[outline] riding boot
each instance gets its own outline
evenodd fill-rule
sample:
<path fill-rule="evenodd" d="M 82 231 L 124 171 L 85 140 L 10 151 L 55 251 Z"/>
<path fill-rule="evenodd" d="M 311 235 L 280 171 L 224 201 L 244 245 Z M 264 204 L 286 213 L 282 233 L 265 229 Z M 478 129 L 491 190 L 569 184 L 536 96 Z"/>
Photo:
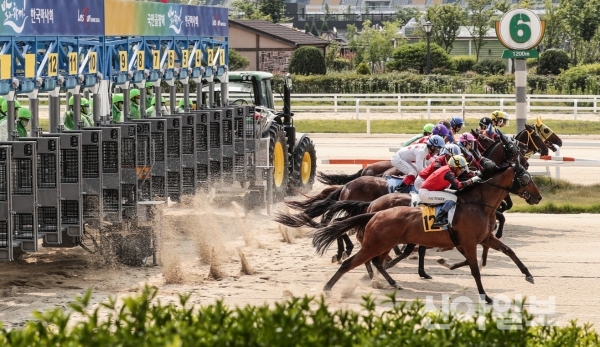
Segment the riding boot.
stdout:
<path fill-rule="evenodd" d="M 438 228 L 448 224 L 449 222 L 447 219 L 449 211 L 456 205 L 456 204 L 457 203 L 451 200 L 447 200 L 442 207 L 436 217 L 432 226 L 434 228 Z"/>
<path fill-rule="evenodd" d="M 404 192 L 404 191 L 407 187 L 407 186 L 403 181 L 400 185 L 396 186 L 394 192 L 400 193 Z"/>

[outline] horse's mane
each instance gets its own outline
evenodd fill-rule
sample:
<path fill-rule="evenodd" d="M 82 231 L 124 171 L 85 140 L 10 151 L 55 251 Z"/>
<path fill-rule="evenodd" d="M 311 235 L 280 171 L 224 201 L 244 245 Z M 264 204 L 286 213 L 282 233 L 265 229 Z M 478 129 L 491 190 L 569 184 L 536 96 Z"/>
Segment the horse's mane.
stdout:
<path fill-rule="evenodd" d="M 482 156 L 487 158 L 487 156 L 498 144 L 503 145 L 501 141 L 498 140 L 493 144 L 488 147 L 482 155 Z"/>

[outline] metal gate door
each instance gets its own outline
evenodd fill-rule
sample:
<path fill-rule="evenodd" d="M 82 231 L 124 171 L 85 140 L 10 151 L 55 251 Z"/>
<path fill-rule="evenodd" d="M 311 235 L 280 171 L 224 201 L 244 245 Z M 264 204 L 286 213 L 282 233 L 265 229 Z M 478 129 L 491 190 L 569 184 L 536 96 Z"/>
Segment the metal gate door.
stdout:
<path fill-rule="evenodd" d="M 95 227 L 99 228 L 101 224 L 100 222 L 102 213 L 102 185 L 102 162 L 100 159 L 102 156 L 102 131 L 98 129 L 91 129 L 87 128 L 82 130 L 64 131 L 65 134 L 81 134 L 81 161 L 82 181 L 83 203 L 82 212 L 83 222 L 93 223 Z"/>
<path fill-rule="evenodd" d="M 182 195 L 191 195 L 195 194 L 196 186 L 196 116 L 190 113 L 178 114 L 181 118 L 181 149 L 182 171 Z"/>
<path fill-rule="evenodd" d="M 4 260 L 13 261 L 13 249 L 12 234 L 10 231 L 12 230 L 11 209 L 12 194 L 11 193 L 12 182 L 10 173 L 11 171 L 11 146 L 5 145 L 0 145 L 0 260 Z"/>
<path fill-rule="evenodd" d="M 57 137 L 39 137 L 35 138 L 19 138 L 20 141 L 35 141 L 37 144 L 37 198 L 38 232 L 40 236 L 44 235 L 44 244 L 51 245 L 60 245 L 62 242 L 62 235 L 60 223 L 60 177 L 57 173 L 60 165 L 60 139 Z"/>
<path fill-rule="evenodd" d="M 197 187 L 207 190 L 209 185 L 209 130 L 208 132 L 210 112 L 206 111 L 195 112 L 196 122 L 196 173 Z"/>
<path fill-rule="evenodd" d="M 133 124 L 118 123 L 111 126 L 118 125 L 121 129 L 121 187 L 122 211 L 124 219 L 132 219 L 136 217 L 137 211 L 137 182 L 138 180 L 136 156 L 137 152 L 137 127 Z"/>
<path fill-rule="evenodd" d="M 12 196 L 12 210 L 11 208 L 13 246 L 20 245 L 23 252 L 37 252 L 38 246 L 37 200 L 36 196 L 37 190 L 36 183 L 37 166 L 36 157 L 36 142 L 22 142 L 12 142 L 0 144 L 10 144 L 12 151 L 11 168 L 9 181 L 11 181 L 10 192 Z"/>
<path fill-rule="evenodd" d="M 223 182 L 227 185 L 232 185 L 234 181 L 234 148 L 233 144 L 234 140 L 234 131 L 233 127 L 234 123 L 234 109 L 229 107 L 222 110 L 222 114 L 223 118 L 221 122 L 222 126 L 222 154 Z"/>
<path fill-rule="evenodd" d="M 246 157 L 245 153 L 246 149 L 246 141 L 244 129 L 245 123 L 245 118 L 248 108 L 243 106 L 234 106 L 233 110 L 234 118 L 233 122 L 234 126 L 233 135 L 234 133 L 234 179 L 244 185 L 247 180 L 246 174 L 247 170 L 246 165 Z"/>
<path fill-rule="evenodd" d="M 209 185 L 220 182 L 222 178 L 223 167 L 222 162 L 222 138 L 221 123 L 222 111 L 217 109 L 209 110 L 208 109 L 209 115 Z"/>
<path fill-rule="evenodd" d="M 151 137 L 151 123 L 145 120 L 141 121 L 136 121 L 134 122 L 126 122 L 126 124 L 134 124 L 136 127 L 136 170 L 138 178 L 137 185 L 137 201 L 150 201 L 152 196 L 151 189 L 151 175 L 150 170 L 152 166 Z"/>
<path fill-rule="evenodd" d="M 174 201 L 180 201 L 180 197 L 182 192 L 182 159 L 181 152 L 182 154 L 181 137 L 181 116 L 169 116 L 164 118 L 167 120 L 167 138 L 166 142 L 167 150 L 167 195 Z"/>
<path fill-rule="evenodd" d="M 246 176 L 249 182 L 254 182 L 256 178 L 256 151 L 258 147 L 257 143 L 260 137 L 258 123 L 255 117 L 255 106 L 245 106 L 245 122 L 244 126 L 245 142 L 246 170 Z"/>
<path fill-rule="evenodd" d="M 87 128 L 86 129 L 100 130 L 102 133 L 101 159 L 102 181 L 102 192 L 101 219 L 108 222 L 117 223 L 122 223 L 122 215 L 121 186 L 121 173 L 120 169 L 121 165 L 120 127 L 107 125 L 107 126 Z"/>
<path fill-rule="evenodd" d="M 150 122 L 151 144 L 152 165 L 150 169 L 151 179 L 151 200 L 153 200 L 157 197 L 160 199 L 166 199 L 167 195 L 166 164 L 166 159 L 167 119 L 158 118 L 143 119 Z"/>

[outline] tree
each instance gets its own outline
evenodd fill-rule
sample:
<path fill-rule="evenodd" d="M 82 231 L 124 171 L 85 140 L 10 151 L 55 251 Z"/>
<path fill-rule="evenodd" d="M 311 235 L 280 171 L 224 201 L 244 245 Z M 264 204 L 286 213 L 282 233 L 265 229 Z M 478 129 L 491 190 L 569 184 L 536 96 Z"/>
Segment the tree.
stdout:
<path fill-rule="evenodd" d="M 354 59 L 355 63 L 366 61 L 370 63 L 374 66 L 384 68 L 384 64 L 391 56 L 393 52 L 393 41 L 400 42 L 401 38 L 397 38 L 397 34 L 399 26 L 399 22 L 384 22 L 381 30 L 372 29 L 370 20 L 365 20 L 360 35 L 356 32 L 356 26 L 352 25 L 348 25 L 346 34 L 349 41 L 348 45 L 355 53 Z"/>
<path fill-rule="evenodd" d="M 321 33 L 326 32 L 330 31 L 328 26 L 327 21 L 323 21 L 322 24 L 321 29 Z"/>
<path fill-rule="evenodd" d="M 260 11 L 256 7 L 255 3 L 251 0 L 237 0 L 232 3 L 232 7 L 236 13 L 241 19 L 258 20 L 272 20 L 269 16 L 265 15 Z"/>
<path fill-rule="evenodd" d="M 460 27 L 463 25 L 465 16 L 464 12 L 458 3 L 454 4 L 434 5 L 428 8 L 425 16 L 426 20 L 430 21 L 433 25 L 431 32 L 431 38 L 433 42 L 445 49 L 448 54 L 453 50 L 453 44 L 460 31 Z"/>
<path fill-rule="evenodd" d="M 334 40 L 330 42 L 326 49 L 326 56 L 325 54 L 326 65 L 328 69 L 332 69 L 333 65 L 334 65 L 335 59 L 337 59 L 339 55 L 339 51 L 340 47 L 338 42 Z"/>
<path fill-rule="evenodd" d="M 541 20 L 545 20 L 545 32 L 543 40 L 543 44 L 545 49 L 555 48 L 561 46 L 564 38 L 565 26 L 563 17 L 560 13 L 558 6 L 554 6 L 552 0 L 544 0 L 545 14 L 541 16 Z"/>
<path fill-rule="evenodd" d="M 492 23 L 491 19 L 494 13 L 494 9 L 490 0 L 466 0 L 467 12 L 470 14 L 466 22 L 471 25 L 467 27 L 473 40 L 477 60 L 478 62 L 481 49 L 485 44 L 485 38 L 487 33 L 491 28 Z"/>
<path fill-rule="evenodd" d="M 231 71 L 244 69 L 248 67 L 249 63 L 249 60 L 233 49 L 229 49 L 229 68 Z"/>
<path fill-rule="evenodd" d="M 319 35 L 319 33 L 316 26 L 315 22 L 313 21 L 311 26 L 311 30 L 310 31 L 313 36 L 318 37 Z"/>
<path fill-rule="evenodd" d="M 600 23 L 600 0 L 560 0 L 560 6 L 559 13 L 564 19 L 565 27 L 573 48 L 572 55 L 573 62 L 576 64 L 578 60 L 577 55 L 589 55 L 589 45 L 597 34 Z"/>
<path fill-rule="evenodd" d="M 539 61 L 539 65 L 537 68 L 537 74 L 549 74 L 558 75 L 563 71 L 568 69 L 570 60 L 568 54 L 562 50 L 556 49 L 550 49 L 541 54 Z"/>
<path fill-rule="evenodd" d="M 287 20 L 284 16 L 284 0 L 262 0 L 260 3 L 260 12 L 264 15 L 269 16 L 274 23 L 278 23 Z"/>
<path fill-rule="evenodd" d="M 310 33 L 311 29 L 311 27 L 309 23 L 307 22 L 305 22 L 304 30 L 306 34 Z"/>
<path fill-rule="evenodd" d="M 426 69 L 427 53 L 427 48 L 426 43 L 422 42 L 412 44 L 407 44 L 403 45 L 394 51 L 393 58 L 388 64 L 387 68 L 392 70 L 403 71 L 401 70 L 411 69 L 419 71 L 420 74 L 424 73 Z M 452 70 L 453 66 L 451 59 L 444 49 L 437 44 L 433 43 L 430 48 L 430 57 L 431 69 L 439 69 Z"/>
<path fill-rule="evenodd" d="M 396 11 L 394 15 L 393 20 L 397 22 L 400 22 L 400 25 L 406 25 L 412 18 L 416 18 L 420 15 L 420 10 L 414 7 L 399 7 Z"/>
<path fill-rule="evenodd" d="M 356 70 L 357 74 L 363 75 L 367 75 L 371 74 L 371 71 L 369 67 L 366 62 L 363 61 L 358 65 Z"/>
<path fill-rule="evenodd" d="M 304 46 L 295 50 L 292 56 L 289 68 L 290 73 L 305 75 L 322 75 L 326 74 L 326 65 L 324 56 L 318 48 L 310 46 Z"/>

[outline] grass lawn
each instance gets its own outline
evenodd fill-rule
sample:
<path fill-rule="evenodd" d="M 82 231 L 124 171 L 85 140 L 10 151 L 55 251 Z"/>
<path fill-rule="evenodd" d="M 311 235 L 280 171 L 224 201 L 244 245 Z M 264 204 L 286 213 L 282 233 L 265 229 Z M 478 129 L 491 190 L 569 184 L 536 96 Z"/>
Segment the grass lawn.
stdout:
<path fill-rule="evenodd" d="M 570 183 L 566 181 L 554 179 L 546 177 L 533 177 L 534 181 L 542 193 L 542 202 L 538 205 L 529 205 L 522 199 L 513 195 L 512 199 L 514 206 L 509 212 L 549 213 L 559 214 L 578 213 L 600 213 L 600 204 L 598 198 L 600 191 L 600 184 L 592 185 L 582 185 Z"/>
<path fill-rule="evenodd" d="M 313 133 L 366 133 L 366 120 L 294 120 L 298 132 Z M 371 133 L 410 134 L 414 134 L 422 132 L 422 128 L 429 121 L 412 119 L 410 120 L 371 120 Z M 596 135 L 600 133 L 600 122 L 592 121 L 552 120 L 548 119 L 543 122 L 559 135 L 591 134 Z M 478 127 L 479 119 L 467 118 L 465 131 Z M 503 132 L 509 134 L 515 134 L 516 121 L 512 120 L 509 126 L 503 128 Z M 437 123 L 437 120 L 431 120 L 432 123 Z M 531 120 L 529 124 L 534 124 Z"/>

